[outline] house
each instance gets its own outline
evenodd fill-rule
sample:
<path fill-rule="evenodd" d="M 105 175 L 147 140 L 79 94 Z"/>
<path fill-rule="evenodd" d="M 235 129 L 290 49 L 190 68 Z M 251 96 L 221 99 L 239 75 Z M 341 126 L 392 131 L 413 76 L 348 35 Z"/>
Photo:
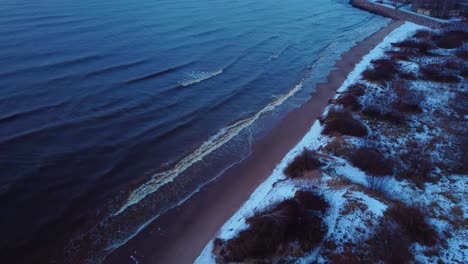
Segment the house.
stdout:
<path fill-rule="evenodd" d="M 437 17 L 446 17 L 450 15 L 457 15 L 459 12 L 457 7 L 457 3 L 461 0 L 412 0 L 413 11 L 423 14 L 432 16 Z"/>

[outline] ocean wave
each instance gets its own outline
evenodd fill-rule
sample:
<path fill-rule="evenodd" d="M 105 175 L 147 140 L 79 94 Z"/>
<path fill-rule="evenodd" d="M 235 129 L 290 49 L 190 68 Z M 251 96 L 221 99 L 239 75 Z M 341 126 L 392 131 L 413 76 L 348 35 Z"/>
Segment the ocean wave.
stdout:
<path fill-rule="evenodd" d="M 204 81 L 220 74 L 224 71 L 221 68 L 220 70 L 212 72 L 207 72 L 195 71 L 188 73 L 186 73 L 186 77 L 183 80 L 179 81 L 179 84 L 185 87 L 188 86 Z"/>
<path fill-rule="evenodd" d="M 280 96 L 250 117 L 239 121 L 234 124 L 224 128 L 202 144 L 199 148 L 176 164 L 173 168 L 167 171 L 155 174 L 146 182 L 131 192 L 125 203 L 121 207 L 114 215 L 117 216 L 133 205 L 138 203 L 148 195 L 153 193 L 166 184 L 173 181 L 176 177 L 182 173 L 195 163 L 199 161 L 223 145 L 237 135 L 244 129 L 252 124 L 262 115 L 273 110 L 282 104 L 282 103 L 302 89 L 302 81 L 285 94 Z"/>
<path fill-rule="evenodd" d="M 195 163 L 202 160 L 205 157 L 222 146 L 236 136 L 243 130 L 251 125 L 264 114 L 272 111 L 276 108 L 284 103 L 288 99 L 293 96 L 302 89 L 304 80 L 305 80 L 311 71 L 325 59 L 324 51 L 334 47 L 337 42 L 331 42 L 324 47 L 320 55 L 312 64 L 308 66 L 301 79 L 295 86 L 286 93 L 279 96 L 252 116 L 235 123 L 222 129 L 203 143 L 200 147 L 177 163 L 172 169 L 152 175 L 150 179 L 132 191 L 126 200 L 120 208 L 113 216 L 117 216 L 133 205 L 137 204 L 146 197 L 153 193 L 166 184 L 171 182 L 179 175 L 188 169 Z"/>
<path fill-rule="evenodd" d="M 127 84 L 130 84 L 137 83 L 151 79 L 156 78 L 163 75 L 174 72 L 187 66 L 191 64 L 191 62 L 187 63 L 172 67 L 162 70 L 158 71 L 142 76 L 132 79 L 126 81 Z"/>
<path fill-rule="evenodd" d="M 85 77 L 90 77 L 99 75 L 103 74 L 112 73 L 112 72 L 120 70 L 125 69 L 136 66 L 144 64 L 150 61 L 147 59 L 142 59 L 140 60 L 128 63 L 117 65 L 111 66 L 90 72 L 85 75 Z"/>
<path fill-rule="evenodd" d="M 273 54 L 268 57 L 267 62 L 272 61 L 277 59 L 284 54 L 284 52 L 293 46 L 295 44 L 291 44 L 289 45 L 277 52 Z"/>
<path fill-rule="evenodd" d="M 93 54 L 91 55 L 84 55 L 76 58 L 68 59 L 42 65 L 22 68 L 20 69 L 14 69 L 10 71 L 4 72 L 0 72 L 0 77 L 9 77 L 17 75 L 24 74 L 28 72 L 40 70 L 45 70 L 45 69 L 49 70 L 60 68 L 64 68 L 79 65 L 86 64 L 102 59 L 103 55 Z"/>

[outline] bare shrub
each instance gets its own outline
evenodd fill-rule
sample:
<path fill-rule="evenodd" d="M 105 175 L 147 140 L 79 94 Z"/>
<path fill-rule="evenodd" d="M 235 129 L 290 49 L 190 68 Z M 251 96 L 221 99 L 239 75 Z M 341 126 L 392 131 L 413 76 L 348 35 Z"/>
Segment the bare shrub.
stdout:
<path fill-rule="evenodd" d="M 405 168 L 400 168 L 398 171 L 398 178 L 408 179 L 420 188 L 424 188 L 424 183 L 429 182 L 433 182 L 435 179 L 430 176 L 432 171 L 434 167 L 431 157 L 422 150 L 422 147 L 417 146 L 416 148 L 410 148 L 405 152 L 400 155 L 400 160 L 406 165 Z"/>
<path fill-rule="evenodd" d="M 302 153 L 295 158 L 284 170 L 285 175 L 291 178 L 302 177 L 306 171 L 309 171 L 317 169 L 323 166 L 322 162 L 316 157 L 317 152 L 306 149 L 304 149 Z"/>
<path fill-rule="evenodd" d="M 366 86 L 364 84 L 358 83 L 356 83 L 348 87 L 346 92 L 345 93 L 352 95 L 356 97 L 359 97 L 364 95 Z"/>
<path fill-rule="evenodd" d="M 422 67 L 421 68 L 421 74 L 423 79 L 436 82 L 440 82 L 455 83 L 459 82 L 460 80 L 457 76 L 450 73 L 444 68 L 439 65 L 435 64 L 429 64 Z"/>
<path fill-rule="evenodd" d="M 363 78 L 369 81 L 376 82 L 381 82 L 388 81 L 392 79 L 396 71 L 397 67 L 396 62 L 391 59 L 377 59 L 379 60 L 374 60 L 370 62 L 374 65 L 372 69 L 366 69 L 362 74 Z"/>
<path fill-rule="evenodd" d="M 392 88 L 395 92 L 398 98 L 394 103 L 394 107 L 396 111 L 405 113 L 412 112 L 421 112 L 422 108 L 421 109 L 421 104 L 425 101 L 426 97 L 425 93 L 421 91 L 417 90 L 410 89 L 408 82 L 402 80 L 396 81 L 392 83 Z"/>
<path fill-rule="evenodd" d="M 417 80 L 417 78 L 415 74 L 410 72 L 399 72 L 399 75 L 401 79 L 412 80 Z"/>
<path fill-rule="evenodd" d="M 348 109 L 352 111 L 356 111 L 361 109 L 362 106 L 360 105 L 357 97 L 351 94 L 347 93 L 340 96 L 337 99 L 333 100 L 333 103 L 339 105 L 341 105 L 344 109 Z"/>
<path fill-rule="evenodd" d="M 445 68 L 454 70 L 458 70 L 462 69 L 463 65 L 463 64 L 454 59 L 450 59 L 440 65 L 441 68 Z"/>
<path fill-rule="evenodd" d="M 362 148 L 356 150 L 350 154 L 349 159 L 353 165 L 360 169 L 368 174 L 376 176 L 384 176 L 393 174 L 393 167 L 395 163 L 394 161 L 386 158 L 379 152 L 375 149 L 366 147 Z"/>
<path fill-rule="evenodd" d="M 437 241 L 438 237 L 436 232 L 426 221 L 426 216 L 420 209 L 415 206 L 408 206 L 402 203 L 398 202 L 393 206 L 391 207 L 384 214 L 392 219 L 393 219 L 409 238 L 410 242 L 417 242 L 423 245 L 430 246 L 434 245 Z"/>
<path fill-rule="evenodd" d="M 400 230 L 396 224 L 390 219 L 384 217 L 375 227 L 371 236 L 363 241 L 358 241 L 355 243 L 344 243 L 342 252 L 331 255 L 331 263 L 340 264 L 344 263 L 349 264 L 359 264 L 364 263 L 368 264 L 373 263 L 411 263 L 413 256 L 409 249 L 410 245 L 410 242 L 405 233 Z"/>
<path fill-rule="evenodd" d="M 435 35 L 434 34 L 433 39 L 438 47 L 445 49 L 452 49 L 457 48 L 463 45 L 464 42 L 468 42 L 468 32 L 460 30 L 449 30 L 443 32 L 439 35 Z"/>
<path fill-rule="evenodd" d="M 344 135 L 359 137 L 363 137 L 367 136 L 368 132 L 366 127 L 359 120 L 354 118 L 351 112 L 347 110 L 331 107 L 326 117 L 323 122 L 324 122 L 325 126 L 323 130 L 323 134 L 329 135 L 334 133 L 338 133 Z"/>
<path fill-rule="evenodd" d="M 424 40 L 429 40 L 432 36 L 433 35 L 432 31 L 428 30 L 419 30 L 414 34 L 413 38 Z"/>
<path fill-rule="evenodd" d="M 420 54 L 415 51 L 411 49 L 402 49 L 399 51 L 394 51 L 390 50 L 385 52 L 385 54 L 389 56 L 393 59 L 396 60 L 410 61 L 413 59 L 411 58 L 419 57 L 422 55 Z"/>
<path fill-rule="evenodd" d="M 283 201 L 273 206 L 269 209 L 258 213 L 246 220 L 250 227 L 246 230 L 242 231 L 235 237 L 226 241 L 218 239 L 215 242 L 215 246 L 214 251 L 225 261 L 243 262 L 247 260 L 257 262 L 270 262 L 274 259 L 283 258 L 289 255 L 300 256 L 314 248 L 323 238 L 326 231 L 326 227 L 323 223 L 322 218 L 323 213 L 329 208 L 328 203 L 321 197 L 311 192 L 297 191 L 294 198 Z"/>
<path fill-rule="evenodd" d="M 377 227 L 374 235 L 366 243 L 369 244 L 368 256 L 367 257 L 368 263 L 376 263 L 381 261 L 384 263 L 409 263 L 413 260 L 413 256 L 409 249 L 410 242 L 406 235 L 389 220 L 384 218 Z"/>
<path fill-rule="evenodd" d="M 392 46 L 397 47 L 399 47 L 401 49 L 412 49 L 417 51 L 423 54 L 426 54 L 431 50 L 435 48 L 432 44 L 426 41 L 421 41 L 408 40 L 404 40 L 404 41 L 396 43 L 393 43 Z"/>
<path fill-rule="evenodd" d="M 336 137 L 329 143 L 323 148 L 323 151 L 332 155 L 336 156 L 343 157 L 349 154 L 351 150 L 351 146 L 344 138 L 340 137 Z"/>
<path fill-rule="evenodd" d="M 391 80 L 397 68 L 397 64 L 391 59 L 377 59 L 379 60 L 375 60 L 371 61 L 372 65 L 373 65 L 373 69 L 368 69 L 363 73 L 363 77 L 368 80 L 373 81 L 386 81 Z"/>
<path fill-rule="evenodd" d="M 398 99 L 391 89 L 386 89 L 378 93 L 373 95 L 364 97 L 362 101 L 362 113 L 367 116 L 376 119 L 391 122 L 395 124 L 402 124 L 406 122 L 405 118 L 402 113 L 397 111 L 397 109 L 393 107 L 394 102 Z"/>
<path fill-rule="evenodd" d="M 459 58 L 466 60 L 468 60 L 468 43 L 464 43 L 464 45 L 457 49 L 456 54 Z"/>

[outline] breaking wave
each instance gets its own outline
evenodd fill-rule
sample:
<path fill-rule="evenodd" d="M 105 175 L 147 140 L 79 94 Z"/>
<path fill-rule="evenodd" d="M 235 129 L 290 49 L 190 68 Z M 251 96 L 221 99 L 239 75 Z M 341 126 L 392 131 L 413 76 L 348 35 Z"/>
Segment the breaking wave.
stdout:
<path fill-rule="evenodd" d="M 195 71 L 188 73 L 186 73 L 186 77 L 181 81 L 178 83 L 183 86 L 188 86 L 204 81 L 220 74 L 224 71 L 221 68 L 220 70 L 212 72 L 207 72 Z"/>

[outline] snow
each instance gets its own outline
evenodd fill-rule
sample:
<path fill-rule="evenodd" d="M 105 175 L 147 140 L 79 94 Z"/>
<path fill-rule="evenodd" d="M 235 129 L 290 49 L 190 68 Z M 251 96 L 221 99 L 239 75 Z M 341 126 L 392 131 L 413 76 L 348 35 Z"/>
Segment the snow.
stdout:
<path fill-rule="evenodd" d="M 443 175 L 443 170 L 436 166 L 432 174 L 442 176 L 438 181 L 425 183 L 422 189 L 418 188 L 412 183 L 406 180 L 396 180 L 392 175 L 377 178 L 383 182 L 380 191 L 382 196 L 375 196 L 368 190 L 374 187 L 369 185 L 373 178 L 354 166 L 344 158 L 332 156 L 327 157 L 328 164 L 323 170 L 323 178 L 313 181 L 309 179 L 290 180 L 283 173 L 285 167 L 305 148 L 319 150 L 333 139 L 321 134 L 322 126 L 317 120 L 304 137 L 283 159 L 277 166 L 270 177 L 256 189 L 245 203 L 222 227 L 216 237 L 229 240 L 249 225 L 244 221 L 256 211 L 264 209 L 272 204 L 292 197 L 297 190 L 306 188 L 313 189 L 323 195 L 330 205 L 323 219 L 328 229 L 323 241 L 333 241 L 337 248 L 322 254 L 325 249 L 320 245 L 294 263 L 328 263 L 327 255 L 343 252 L 346 243 L 356 244 L 368 239 L 389 205 L 396 201 L 400 201 L 408 205 L 417 205 L 427 211 L 430 217 L 426 220 L 443 238 L 447 232 L 452 236 L 446 238 L 444 246 L 429 247 L 414 243 L 409 247 L 418 263 L 436 263 L 440 261 L 447 263 L 460 262 L 468 257 L 468 250 L 466 242 L 468 235 L 466 228 L 456 228 L 456 223 L 462 223 L 468 216 L 468 205 L 465 201 L 468 196 L 468 175 Z M 379 142 L 377 147 L 396 157 L 408 142 L 417 142 L 425 146 L 432 146 L 433 150 L 426 150 L 435 164 L 445 162 L 443 154 L 456 146 L 450 136 L 433 120 L 432 111 L 441 111 L 451 115 L 450 100 L 455 94 L 452 90 L 466 90 L 466 81 L 451 89 L 434 82 L 418 80 L 411 82 L 411 89 L 423 91 L 427 96 L 421 104 L 424 114 L 409 121 L 404 134 L 392 133 L 384 135 L 378 133 L 369 135 Z M 391 44 L 405 39 L 416 31 L 427 28 L 407 22 L 390 33 L 389 35 L 357 64 L 338 91 L 343 93 L 351 85 L 360 81 L 362 72 L 371 65 L 371 61 L 385 56 L 385 51 L 392 48 Z M 195 263 L 215 263 L 212 240 L 206 246 Z M 434 59 L 421 58 L 416 62 L 399 61 L 400 66 L 408 72 L 419 73 L 419 63 L 430 63 Z M 376 84 L 365 82 L 371 91 L 363 97 L 373 96 L 384 88 Z M 369 143 L 362 139 L 344 137 L 352 146 L 361 146 Z M 461 210 L 461 215 L 454 215 L 453 210 Z M 435 250 L 440 254 L 434 255 L 427 253 Z M 375 126 L 363 120 L 364 124 Z"/>
<path fill-rule="evenodd" d="M 378 216 L 382 216 L 384 211 L 387 209 L 387 205 L 386 205 L 379 201 L 361 192 L 355 192 L 357 193 L 353 193 L 353 197 L 360 199 L 367 205 L 369 210 L 373 213 Z"/>
<path fill-rule="evenodd" d="M 422 29 L 427 29 L 427 27 L 422 26 L 409 22 L 405 22 L 404 24 L 393 31 L 384 38 L 384 40 L 366 55 L 362 59 L 355 67 L 353 71 L 349 74 L 347 78 L 344 82 L 342 86 L 338 90 L 338 92 L 343 92 L 351 85 L 357 82 L 361 77 L 362 72 L 370 65 L 371 61 L 380 58 L 384 56 L 384 52 L 394 43 L 404 40 L 416 31 Z"/>
<path fill-rule="evenodd" d="M 288 181 L 283 172 L 287 165 L 298 155 L 302 152 L 304 148 L 317 148 L 318 144 L 319 144 L 318 139 L 320 137 L 321 129 L 320 123 L 316 121 L 310 130 L 296 146 L 291 150 L 287 154 L 274 170 L 271 176 L 256 189 L 244 204 L 223 226 L 218 233 L 216 237 L 223 239 L 228 239 L 233 237 L 239 232 L 248 228 L 248 226 L 245 220 L 249 217 L 253 215 L 254 212 L 262 209 L 274 203 L 284 200 L 293 196 L 298 188 L 293 184 L 285 184 L 273 185 L 280 180 Z M 202 254 L 196 259 L 195 263 L 215 263 L 212 254 L 208 254 L 213 246 L 213 240 L 211 240 L 203 251 L 206 254 Z"/>

